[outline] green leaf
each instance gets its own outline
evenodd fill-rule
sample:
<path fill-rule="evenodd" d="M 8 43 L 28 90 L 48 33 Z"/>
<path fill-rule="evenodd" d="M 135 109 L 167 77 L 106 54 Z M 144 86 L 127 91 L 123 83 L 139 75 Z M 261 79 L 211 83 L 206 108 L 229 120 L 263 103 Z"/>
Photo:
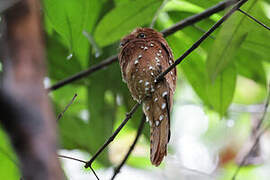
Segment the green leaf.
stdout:
<path fill-rule="evenodd" d="M 221 117 L 224 116 L 227 110 L 233 99 L 236 84 L 236 80 L 237 76 L 236 69 L 234 65 L 230 65 L 232 66 L 227 67 L 224 71 L 217 76 L 214 82 L 213 81 L 209 79 L 207 86 L 208 101 L 209 101 L 211 107 L 220 114 Z"/>
<path fill-rule="evenodd" d="M 43 2 L 44 12 L 46 20 L 50 22 L 45 25 L 50 25 L 56 32 L 60 34 L 62 38 L 64 43 L 69 49 L 70 53 L 74 54 L 79 58 L 77 59 L 81 60 L 85 66 L 88 58 L 89 48 L 89 43 L 87 39 L 83 34 L 84 31 L 91 33 L 99 15 L 99 12 L 101 8 L 102 1 L 96 0 L 67 0 L 69 1 L 61 0 L 56 1 L 52 0 L 44 0 Z"/>
<path fill-rule="evenodd" d="M 244 28 L 243 24 L 247 21 L 246 16 L 242 14 L 238 13 L 234 13 L 224 24 L 222 28 L 219 32 L 217 36 L 210 52 L 208 56 L 207 63 L 207 69 L 210 79 L 213 80 L 232 62 L 238 50 L 243 42 L 247 37 L 247 32 L 251 29 L 247 28 Z M 253 7 L 256 2 L 256 0 L 252 1 L 250 1 L 248 8 L 249 10 Z"/>
<path fill-rule="evenodd" d="M 0 179 L 3 179 L 16 180 L 20 179 L 19 164 L 16 156 L 12 148 L 10 142 L 9 144 L 9 139 L 1 128 L 0 129 L 0 170 Z"/>
<path fill-rule="evenodd" d="M 47 37 L 46 45 L 48 64 L 49 78 L 52 79 L 57 80 L 61 80 L 78 72 L 82 70 L 80 62 L 78 61 L 76 57 L 67 61 L 66 56 L 68 54 L 68 50 L 58 41 L 59 36 L 56 35 L 56 33 L 51 34 L 53 35 Z"/>
<path fill-rule="evenodd" d="M 95 31 L 94 36 L 95 39 L 100 46 L 108 45 L 118 40 L 123 36 L 128 33 L 135 28 L 143 26 L 150 23 L 157 9 L 158 9 L 162 2 L 161 0 L 136 0 L 125 3 L 122 3 L 105 15 L 103 19 L 99 23 Z"/>
<path fill-rule="evenodd" d="M 240 50 L 237 55 L 235 62 L 235 64 L 237 68 L 239 74 L 250 79 L 251 79 L 256 82 L 261 84 L 266 87 L 267 82 L 266 79 L 266 73 L 261 61 L 259 59 L 261 58 L 257 54 L 252 52 L 253 51 L 241 50 Z"/>

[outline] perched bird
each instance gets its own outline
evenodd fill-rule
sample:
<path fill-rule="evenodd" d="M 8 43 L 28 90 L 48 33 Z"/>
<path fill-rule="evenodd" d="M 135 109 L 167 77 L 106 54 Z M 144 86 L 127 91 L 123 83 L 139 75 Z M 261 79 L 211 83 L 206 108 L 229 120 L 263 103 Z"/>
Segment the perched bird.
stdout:
<path fill-rule="evenodd" d="M 121 68 L 123 81 L 127 83 L 130 92 L 134 100 L 143 103 L 143 110 L 146 117 L 146 121 L 149 121 L 151 138 L 150 141 L 151 146 L 150 151 L 150 158 L 153 165 L 159 166 L 163 159 L 167 154 L 167 147 L 170 137 L 170 112 L 172 108 L 173 100 L 173 95 L 175 91 L 176 83 L 176 70 L 175 68 L 166 75 L 161 81 L 157 82 L 155 80 L 158 75 L 172 64 L 173 64 L 173 57 L 172 52 L 168 44 L 161 34 L 153 29 L 149 28 L 136 28 L 133 32 L 122 39 L 120 45 L 120 52 L 118 57 L 120 66 Z"/>

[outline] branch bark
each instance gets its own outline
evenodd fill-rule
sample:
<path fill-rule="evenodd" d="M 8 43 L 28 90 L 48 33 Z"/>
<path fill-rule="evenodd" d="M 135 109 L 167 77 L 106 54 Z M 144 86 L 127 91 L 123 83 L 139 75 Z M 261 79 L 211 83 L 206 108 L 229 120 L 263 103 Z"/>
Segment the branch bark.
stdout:
<path fill-rule="evenodd" d="M 116 177 L 119 172 L 120 174 L 120 171 L 124 164 L 125 164 L 134 148 L 138 141 L 138 140 L 142 133 L 144 126 L 145 122 L 145 118 L 146 118 L 144 114 L 141 119 L 141 122 L 138 128 L 136 136 L 133 142 L 124 158 L 120 164 L 114 169 L 114 173 L 111 179 L 112 180 Z"/>
<path fill-rule="evenodd" d="M 57 149 L 56 132 L 56 121 L 52 112 L 46 91 L 43 85 L 43 81 L 46 71 L 44 49 L 41 26 L 40 7 L 39 1 L 33 0 L 25 0 L 19 2 L 4 12 L 4 16 L 5 28 L 1 51 L 1 57 L 3 60 L 3 86 L 1 90 L 0 101 L 3 112 L 1 115 L 0 122 L 8 133 L 14 148 L 18 156 L 20 163 L 21 171 L 24 179 L 31 180 L 59 180 L 64 179 L 56 153 Z"/>

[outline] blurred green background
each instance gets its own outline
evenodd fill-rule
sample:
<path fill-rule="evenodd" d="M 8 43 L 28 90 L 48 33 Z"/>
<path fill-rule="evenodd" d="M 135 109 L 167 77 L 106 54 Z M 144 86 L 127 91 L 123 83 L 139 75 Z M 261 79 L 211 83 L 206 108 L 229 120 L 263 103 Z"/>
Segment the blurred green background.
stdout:
<path fill-rule="evenodd" d="M 260 119 L 266 98 L 270 73 L 270 32 L 239 12 L 235 12 L 231 17 L 178 66 L 178 78 L 174 109 L 172 115 L 172 138 L 170 144 L 168 156 L 160 168 L 156 168 L 151 165 L 149 158 L 149 125 L 147 124 L 138 143 L 123 169 L 116 179 L 218 179 L 230 179 L 236 167 L 235 158 L 241 156 L 241 152 L 250 139 L 252 126 Z M 137 27 L 148 27 L 163 0 L 43 0 L 44 31 L 46 38 L 46 47 L 48 63 L 48 75 L 44 81 L 45 88 L 59 81 L 96 64 L 108 57 L 118 53 L 119 39 Z M 59 122 L 60 154 L 88 160 L 107 139 L 117 127 L 125 117 L 125 113 L 135 104 L 130 95 L 126 85 L 122 81 L 119 66 L 117 62 L 83 79 L 67 85 L 48 94 L 50 95 L 56 115 L 62 111 L 77 92 L 78 96 Z M 135 137 L 142 113 L 140 108 L 109 147 L 101 155 L 93 165 L 101 179 L 109 179 L 112 174 L 112 168 L 120 162 Z M 154 28 L 160 31 L 165 29 L 185 18 L 198 13 L 220 2 L 219 0 L 169 0 L 161 10 Z M 225 10 L 171 35 L 166 38 L 176 59 L 182 54 L 207 30 L 223 16 Z M 245 167 L 240 171 L 238 179 L 255 180 L 270 179 L 270 135 L 267 131 L 261 141 L 259 155 L 261 160 L 258 164 Z M 20 176 L 16 157 L 11 148 L 6 134 L 0 129 L 0 179 L 18 180 Z M 270 0 L 250 0 L 241 8 L 270 27 Z M 92 173 L 88 170 L 84 170 L 83 164 L 63 159 L 62 163 L 68 179 L 95 179 Z M 264 122 L 269 122 L 268 115 Z"/>

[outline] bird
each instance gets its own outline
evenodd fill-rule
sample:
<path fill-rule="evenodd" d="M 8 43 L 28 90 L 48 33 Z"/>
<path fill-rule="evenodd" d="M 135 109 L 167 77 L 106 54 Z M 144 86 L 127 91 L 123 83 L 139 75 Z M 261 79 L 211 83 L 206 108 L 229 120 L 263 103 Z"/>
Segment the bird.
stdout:
<path fill-rule="evenodd" d="M 127 85 L 133 99 L 138 102 L 143 104 L 143 111 L 146 117 L 146 121 L 149 122 L 150 130 L 150 158 L 152 165 L 159 166 L 163 159 L 167 154 L 167 144 L 169 143 L 170 135 L 170 113 L 172 109 L 173 101 L 173 96 L 176 87 L 177 73 L 176 68 L 174 68 L 159 81 L 156 80 L 157 76 L 171 65 L 174 63 L 172 51 L 167 42 L 161 33 L 151 28 L 139 27 L 134 30 L 128 35 L 122 38 L 120 42 L 120 50 L 118 58 L 123 80 Z"/>

